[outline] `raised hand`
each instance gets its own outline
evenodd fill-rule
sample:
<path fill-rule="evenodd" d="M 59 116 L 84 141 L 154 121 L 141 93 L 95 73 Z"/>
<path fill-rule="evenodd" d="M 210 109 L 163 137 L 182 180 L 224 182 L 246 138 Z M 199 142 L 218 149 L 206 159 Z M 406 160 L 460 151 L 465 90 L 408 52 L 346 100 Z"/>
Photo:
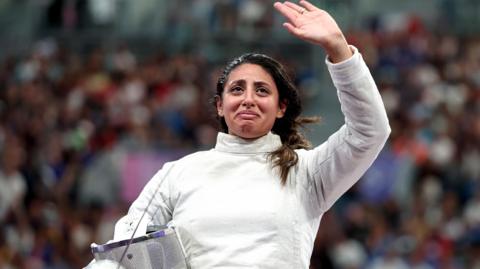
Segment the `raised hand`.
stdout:
<path fill-rule="evenodd" d="M 283 24 L 283 25 L 290 33 L 299 38 L 306 41 L 322 46 L 325 50 L 332 62 L 339 62 L 351 57 L 352 53 L 348 45 L 342 32 L 333 18 L 325 11 L 304 0 L 300 0 L 299 5 L 288 1 L 282 2 L 275 2 L 274 6 L 288 21 Z"/>

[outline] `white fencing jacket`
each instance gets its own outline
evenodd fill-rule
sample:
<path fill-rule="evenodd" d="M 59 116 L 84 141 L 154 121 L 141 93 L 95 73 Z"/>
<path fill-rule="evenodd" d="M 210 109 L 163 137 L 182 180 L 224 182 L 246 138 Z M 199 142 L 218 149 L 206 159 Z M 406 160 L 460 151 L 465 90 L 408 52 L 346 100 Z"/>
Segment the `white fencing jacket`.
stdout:
<path fill-rule="evenodd" d="M 326 61 L 330 73 L 338 94 L 346 123 L 325 142 L 311 150 L 296 150 L 300 161 L 290 171 L 287 185 L 282 187 L 278 171 L 267 160 L 267 154 L 277 149 L 281 144 L 280 136 L 270 133 L 251 142 L 225 133 L 219 133 L 215 148 L 195 153 L 173 162 L 167 163 L 151 179 L 129 210 L 127 217 L 117 222 L 114 239 L 123 239 L 131 235 L 131 219 L 139 216 L 146 207 L 151 197 L 155 196 L 147 211 L 148 221 L 157 224 L 171 223 L 177 228 L 186 252 L 187 261 L 192 269 L 233 268 L 308 268 L 314 242 L 322 215 L 344 193 L 361 177 L 377 156 L 389 136 L 390 129 L 382 100 L 371 75 L 359 52 L 353 47 L 354 54 L 350 59 L 336 64 Z"/>

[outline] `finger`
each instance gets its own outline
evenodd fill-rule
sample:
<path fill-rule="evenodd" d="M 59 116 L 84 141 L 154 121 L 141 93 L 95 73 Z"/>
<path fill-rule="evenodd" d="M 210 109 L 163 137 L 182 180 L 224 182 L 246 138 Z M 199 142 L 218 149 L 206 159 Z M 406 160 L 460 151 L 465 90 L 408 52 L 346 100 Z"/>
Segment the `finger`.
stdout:
<path fill-rule="evenodd" d="M 287 1 L 285 1 L 284 4 L 294 10 L 300 14 L 304 14 L 302 13 L 305 12 L 306 9 L 303 7 L 291 2 Z"/>
<path fill-rule="evenodd" d="M 300 3 L 301 5 L 309 11 L 315 11 L 320 9 L 309 2 L 305 0 L 301 0 Z"/>
<path fill-rule="evenodd" d="M 298 12 L 297 12 L 291 8 L 282 3 L 278 2 L 276 2 L 275 4 L 274 2 L 274 7 L 284 16 L 290 21 L 293 22 L 296 18 L 298 16 Z"/>
<path fill-rule="evenodd" d="M 301 31 L 296 27 L 290 23 L 286 22 L 287 23 L 283 23 L 283 25 L 291 34 L 295 36 L 299 37 L 303 36 L 301 34 Z"/>

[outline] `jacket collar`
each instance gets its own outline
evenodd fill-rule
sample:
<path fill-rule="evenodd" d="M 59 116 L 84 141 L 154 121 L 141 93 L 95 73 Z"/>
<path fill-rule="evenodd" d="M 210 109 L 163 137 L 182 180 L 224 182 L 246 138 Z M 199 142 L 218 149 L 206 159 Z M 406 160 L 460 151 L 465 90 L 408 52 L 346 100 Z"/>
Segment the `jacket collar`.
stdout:
<path fill-rule="evenodd" d="M 234 135 L 227 134 L 220 131 L 217 136 L 217 141 L 215 146 L 215 150 L 223 152 L 242 154 L 269 153 L 279 148 L 282 144 L 281 140 L 279 136 L 270 132 L 262 137 L 252 140 L 247 140 Z"/>

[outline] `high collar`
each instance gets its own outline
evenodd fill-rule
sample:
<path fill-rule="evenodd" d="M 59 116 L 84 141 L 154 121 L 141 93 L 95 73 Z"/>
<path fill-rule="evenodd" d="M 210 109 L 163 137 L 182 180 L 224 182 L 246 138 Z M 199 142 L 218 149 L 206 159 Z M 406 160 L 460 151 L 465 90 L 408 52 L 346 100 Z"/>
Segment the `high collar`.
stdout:
<path fill-rule="evenodd" d="M 259 138 L 251 140 L 247 140 L 234 135 L 227 134 L 220 131 L 217 136 L 217 141 L 215 146 L 215 150 L 223 152 L 242 154 L 269 153 L 274 151 L 279 148 L 282 144 L 281 140 L 279 136 L 270 132 L 267 134 Z"/>

